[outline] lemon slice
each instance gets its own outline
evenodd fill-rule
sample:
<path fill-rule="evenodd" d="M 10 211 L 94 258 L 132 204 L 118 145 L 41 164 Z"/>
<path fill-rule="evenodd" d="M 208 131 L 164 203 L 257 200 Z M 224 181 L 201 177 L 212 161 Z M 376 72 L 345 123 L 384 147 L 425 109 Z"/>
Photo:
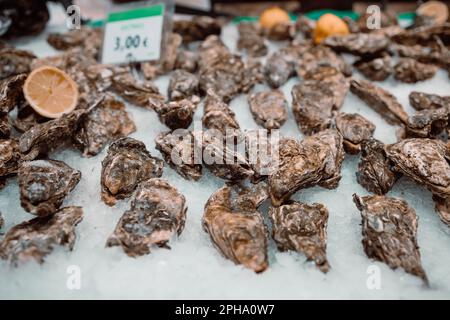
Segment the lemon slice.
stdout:
<path fill-rule="evenodd" d="M 25 82 L 23 88 L 24 96 L 32 108 L 39 114 L 48 118 L 59 118 L 64 114 L 73 111 L 77 105 L 79 94 L 77 84 L 72 80 L 70 76 L 60 69 L 50 66 L 43 66 L 30 73 Z"/>

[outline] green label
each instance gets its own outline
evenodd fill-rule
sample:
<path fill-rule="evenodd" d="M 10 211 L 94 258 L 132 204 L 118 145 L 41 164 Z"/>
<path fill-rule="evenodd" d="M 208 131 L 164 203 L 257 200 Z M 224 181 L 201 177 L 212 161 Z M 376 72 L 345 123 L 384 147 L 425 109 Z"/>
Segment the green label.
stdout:
<path fill-rule="evenodd" d="M 108 18 L 108 22 L 114 22 L 135 19 L 144 18 L 154 16 L 160 16 L 164 14 L 165 5 L 164 4 L 161 4 L 157 5 L 145 8 L 140 8 L 127 11 L 111 13 Z"/>

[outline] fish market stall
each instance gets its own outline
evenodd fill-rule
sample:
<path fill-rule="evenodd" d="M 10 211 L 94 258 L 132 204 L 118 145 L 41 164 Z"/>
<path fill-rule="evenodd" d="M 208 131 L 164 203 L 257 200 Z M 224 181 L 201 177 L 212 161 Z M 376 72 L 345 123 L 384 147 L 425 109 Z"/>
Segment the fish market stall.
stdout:
<path fill-rule="evenodd" d="M 63 8 L 51 3 L 49 20 L 42 33 L 0 42 L 1 100 L 0 179 L 0 299 L 348 299 L 442 299 L 450 297 L 450 217 L 447 200 L 450 195 L 450 173 L 448 139 L 450 100 L 450 24 L 418 20 L 415 28 L 405 29 L 386 16 L 379 29 L 367 32 L 364 17 L 353 21 L 333 15 L 315 20 L 303 15 L 293 20 L 277 11 L 257 25 L 250 19 L 230 20 L 175 15 L 172 33 L 166 34 L 163 59 L 158 62 L 135 62 L 127 64 L 99 64 L 104 29 L 89 27 L 67 33 Z M 247 153 L 221 147 L 221 140 L 207 130 L 232 135 L 232 140 L 249 146 L 251 130 L 265 129 L 266 139 L 257 140 L 266 147 L 279 136 L 268 162 L 250 162 Z M 195 150 L 222 159 L 230 155 L 234 163 L 195 162 Z M 188 159 L 176 161 L 172 150 L 187 151 Z"/>

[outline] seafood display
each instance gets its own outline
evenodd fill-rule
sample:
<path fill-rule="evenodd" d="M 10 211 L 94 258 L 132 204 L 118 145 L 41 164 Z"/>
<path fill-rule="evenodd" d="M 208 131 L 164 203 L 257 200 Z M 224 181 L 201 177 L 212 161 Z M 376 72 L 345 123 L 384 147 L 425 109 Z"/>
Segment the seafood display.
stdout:
<path fill-rule="evenodd" d="M 281 8 L 266 8 L 256 21 L 244 19 L 235 23 L 213 16 L 178 17 L 163 28 L 161 59 L 113 65 L 102 63 L 104 26 L 95 27 L 83 20 L 79 29 L 64 31 L 57 28 L 46 29 L 48 9 L 36 4 L 37 20 L 24 14 L 24 21 L 17 21 L 18 11 L 0 11 L 0 262 L 20 268 L 25 261 L 45 262 L 42 272 L 62 253 L 71 263 L 89 249 L 97 260 L 115 257 L 108 264 L 149 265 L 149 276 L 156 286 L 172 272 L 200 262 L 205 269 L 228 275 L 245 274 L 254 281 L 275 278 L 282 272 L 295 269 L 316 280 L 321 276 L 325 285 L 337 274 L 348 281 L 350 267 L 363 270 L 357 281 L 366 276 L 362 263 L 377 261 L 386 273 L 399 268 L 383 282 L 398 278 L 400 285 L 412 286 L 402 278 L 407 273 L 429 285 L 448 289 L 444 275 L 446 248 L 440 251 L 432 243 L 445 244 L 450 221 L 450 96 L 448 90 L 450 67 L 450 22 L 434 9 L 420 8 L 410 26 L 404 26 L 391 11 L 382 8 L 380 26 L 372 30 L 370 15 L 362 13 L 357 20 L 326 13 L 313 20 L 303 13 L 296 18 Z M 47 56 L 27 45 L 36 39 L 10 40 L 44 32 L 39 38 L 54 55 Z M 17 4 L 28 10 L 33 5 L 17 0 Z M 359 211 L 363 236 L 354 237 L 359 228 Z M 439 226 L 444 232 L 428 235 Z M 7 27 L 5 17 L 17 27 Z M 173 274 L 175 281 L 187 273 Z M 343 233 L 353 235 L 341 240 Z M 199 252 L 194 264 L 193 252 Z"/>

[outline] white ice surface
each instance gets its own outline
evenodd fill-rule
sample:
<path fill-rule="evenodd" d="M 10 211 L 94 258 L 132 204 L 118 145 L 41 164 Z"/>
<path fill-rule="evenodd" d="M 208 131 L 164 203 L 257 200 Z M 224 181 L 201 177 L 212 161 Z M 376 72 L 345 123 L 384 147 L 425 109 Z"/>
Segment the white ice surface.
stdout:
<path fill-rule="evenodd" d="M 120 247 L 105 248 L 105 242 L 121 215 L 129 206 L 129 200 L 121 201 L 112 209 L 100 201 L 100 170 L 105 151 L 92 158 L 82 158 L 77 151 L 67 150 L 51 155 L 56 159 L 61 160 L 82 172 L 82 179 L 76 188 L 65 200 L 64 205 L 78 205 L 84 208 L 84 218 L 77 228 L 77 240 L 72 253 L 58 247 L 43 264 L 29 263 L 18 268 L 12 268 L 0 261 L 0 298 L 35 298 L 78 299 L 82 298 L 165 299 L 217 299 L 261 298 L 274 299 L 347 299 L 450 298 L 450 230 L 440 222 L 434 210 L 430 192 L 403 177 L 388 195 L 404 198 L 416 211 L 419 217 L 418 242 L 421 250 L 423 266 L 430 280 L 430 288 L 424 287 L 418 279 L 400 270 L 393 271 L 384 264 L 372 261 L 365 256 L 361 242 L 360 216 L 351 199 L 353 193 L 368 194 L 356 181 L 355 174 L 359 156 L 346 156 L 342 170 L 342 179 L 337 189 L 328 190 L 317 187 L 297 192 L 292 198 L 310 203 L 321 202 L 329 208 L 328 240 L 327 255 L 332 268 L 326 276 L 306 262 L 303 255 L 296 253 L 279 253 L 271 239 L 269 251 L 270 268 L 262 274 L 256 274 L 223 258 L 213 247 L 207 234 L 202 230 L 201 221 L 204 205 L 210 195 L 223 185 L 223 181 L 214 177 L 206 170 L 199 182 L 187 182 L 166 165 L 163 176 L 186 196 L 188 208 L 186 226 L 181 237 L 171 242 L 172 250 L 156 249 L 150 254 L 136 259 L 126 256 Z M 449 95 L 450 84 L 446 73 L 439 71 L 432 80 L 413 85 L 400 84 L 390 79 L 381 84 L 396 96 L 409 113 L 413 111 L 408 102 L 408 93 L 413 90 Z M 137 125 L 137 132 L 131 136 L 143 141 L 153 155 L 161 156 L 154 148 L 154 138 L 159 132 L 167 130 L 158 120 L 153 112 L 129 105 L 128 109 Z M 21 209 L 17 181 L 14 177 L 0 193 L 0 209 L 6 221 L 3 233 L 16 224 L 34 217 Z M 386 143 L 395 142 L 395 127 L 389 125 L 350 92 L 342 110 L 346 112 L 359 112 L 378 125 L 374 136 Z M 245 96 L 239 96 L 230 103 L 242 128 L 257 128 L 248 108 Z M 55 53 L 45 42 L 45 35 L 19 41 L 18 47 L 32 49 L 39 57 Z M 72 265 L 80 266 L 81 274 L 81 290 L 69 290 L 66 284 L 69 276 L 66 269 Z M 373 264 L 381 269 L 381 290 L 369 290 L 366 284 L 368 277 L 367 270 Z M 284 135 L 301 137 L 290 110 L 289 119 L 281 129 Z M 222 37 L 228 46 L 234 49 L 237 33 L 234 26 L 226 26 Z M 299 79 L 292 79 L 282 89 L 291 103 L 290 89 Z M 161 77 L 156 82 L 162 92 L 166 92 L 169 77 Z M 195 115 L 196 121 L 202 118 L 201 106 Z M 268 205 L 264 204 L 262 210 L 266 215 Z M 260 90 L 266 88 L 261 85 L 253 90 Z M 55 30 L 54 23 L 47 28 Z"/>

